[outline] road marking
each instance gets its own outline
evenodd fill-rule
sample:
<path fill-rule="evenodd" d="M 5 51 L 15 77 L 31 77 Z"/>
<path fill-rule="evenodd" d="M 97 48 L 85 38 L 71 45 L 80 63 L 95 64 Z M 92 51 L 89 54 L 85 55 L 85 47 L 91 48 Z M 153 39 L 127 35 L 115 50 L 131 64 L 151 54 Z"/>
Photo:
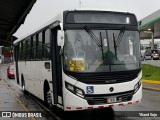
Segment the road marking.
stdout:
<path fill-rule="evenodd" d="M 24 105 L 22 100 L 20 100 L 22 99 L 17 96 L 15 91 L 11 89 L 2 77 L 0 79 L 4 82 L 6 86 L 15 97 L 18 102 L 21 106 L 26 112 L 30 112 L 25 105 Z M 43 105 L 43 109 L 44 109 L 50 113 L 52 115 L 58 120 L 62 120 L 54 114 L 47 108 L 42 104 L 40 102 L 36 101 L 40 106 L 41 104 L 41 108 Z M 4 72 L 5 70 L 4 66 L 1 70 L 1 72 L 4 78 L 7 79 L 9 78 L 4 74 L 3 70 Z M 11 82 L 19 88 L 22 89 L 21 87 L 14 82 L 10 80 L 7 80 Z M 36 118 L 32 117 L 30 118 L 33 120 L 38 120 Z M 33 99 L 32 96 L 31 98 Z M 35 103 L 35 100 L 34 101 Z"/>
<path fill-rule="evenodd" d="M 25 111 L 29 113 L 30 112 L 27 108 L 23 103 L 19 97 L 18 97 L 14 91 L 14 90 L 11 89 L 5 81 L 1 78 L 3 82 L 4 82 L 6 86 L 9 90 L 15 97 L 18 102 Z M 32 117 L 30 118 L 33 120 L 38 120 Z"/>
<path fill-rule="evenodd" d="M 1 76 L 1 79 L 5 84 L 8 89 L 12 94 L 13 96 L 14 94 L 14 98 L 15 97 L 17 101 L 20 105 L 26 112 L 30 112 L 27 108 L 23 103 L 21 99 L 18 97 L 14 91 L 15 90 L 12 90 L 4 80 Z M 2 75 L 6 78 L 8 79 L 8 77 L 4 74 L 2 70 L 4 70 L 4 68 L 2 68 L 1 71 Z M 21 90 L 21 88 L 20 87 L 12 81 L 10 82 L 14 83 L 14 85 L 18 86 Z M 35 118 L 31 117 L 32 120 L 37 120 Z"/>
<path fill-rule="evenodd" d="M 13 94 L 16 98 L 19 103 L 26 112 L 30 112 L 29 111 L 25 106 L 22 101 L 11 88 L 9 88 L 8 84 L 1 78 L 4 83 L 5 83 L 7 87 Z M 54 114 L 47 108 L 39 102 L 37 101 L 36 101 L 42 108 L 43 106 L 43 110 L 44 109 L 50 113 L 52 115 L 58 120 L 62 120 Z M 9 78 L 3 73 L 4 69 L 3 67 L 1 71 L 1 72 L 3 76 L 7 79 Z M 14 81 L 8 80 L 11 82 L 15 85 L 21 89 L 22 89 L 20 86 L 13 82 Z M 35 103 L 35 99 L 34 98 L 30 96 L 34 101 Z M 37 120 L 35 118 L 31 118 L 33 120 Z"/>

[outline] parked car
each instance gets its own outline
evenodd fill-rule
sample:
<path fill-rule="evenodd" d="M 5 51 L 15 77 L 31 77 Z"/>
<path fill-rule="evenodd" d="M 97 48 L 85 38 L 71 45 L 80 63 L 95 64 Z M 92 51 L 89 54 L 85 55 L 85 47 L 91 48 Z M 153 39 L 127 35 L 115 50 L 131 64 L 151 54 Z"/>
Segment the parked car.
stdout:
<path fill-rule="evenodd" d="M 160 59 L 160 51 L 156 49 L 157 50 L 151 50 L 152 54 L 152 58 L 153 60 L 158 59 Z"/>
<path fill-rule="evenodd" d="M 14 78 L 15 78 L 14 69 L 14 65 L 10 65 L 9 67 L 8 65 L 7 72 L 7 76 L 9 79 Z"/>
<path fill-rule="evenodd" d="M 151 49 L 146 49 L 146 51 L 144 53 L 144 60 L 151 60 L 152 58 L 152 53 Z"/>

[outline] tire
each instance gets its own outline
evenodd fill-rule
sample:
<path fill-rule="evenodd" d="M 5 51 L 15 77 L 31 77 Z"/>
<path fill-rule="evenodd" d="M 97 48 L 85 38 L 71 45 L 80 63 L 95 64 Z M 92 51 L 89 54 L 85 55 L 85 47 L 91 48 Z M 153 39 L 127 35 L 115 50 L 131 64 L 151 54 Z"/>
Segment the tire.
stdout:
<path fill-rule="evenodd" d="M 50 108 L 52 107 L 52 101 L 51 96 L 51 92 L 48 84 L 43 85 L 45 86 L 44 89 L 44 101 L 46 106 Z"/>
<path fill-rule="evenodd" d="M 23 80 L 22 86 L 22 90 L 25 91 L 25 85 Z"/>
<path fill-rule="evenodd" d="M 23 76 L 21 77 L 22 85 L 22 90 L 24 94 L 28 94 L 28 93 L 25 89 L 25 81 Z"/>
<path fill-rule="evenodd" d="M 10 77 L 7 72 L 7 76 L 9 80 L 10 78 Z"/>

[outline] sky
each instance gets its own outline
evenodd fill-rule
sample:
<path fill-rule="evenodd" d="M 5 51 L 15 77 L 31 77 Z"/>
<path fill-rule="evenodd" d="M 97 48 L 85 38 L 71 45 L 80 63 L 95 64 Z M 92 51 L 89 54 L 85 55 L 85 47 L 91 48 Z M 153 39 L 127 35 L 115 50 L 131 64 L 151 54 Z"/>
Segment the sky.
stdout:
<path fill-rule="evenodd" d="M 77 9 L 81 8 L 81 9 L 85 8 L 90 9 L 88 8 L 101 9 L 105 9 L 112 10 L 123 11 L 133 13 L 136 15 L 138 20 L 140 20 L 154 12 L 160 9 L 160 0 L 81 0 L 81 3 L 80 0 L 37 0 L 27 17 L 25 21 L 17 31 L 14 35 L 15 36 L 19 38 L 20 37 L 22 37 L 27 34 L 39 27 L 64 10 Z"/>

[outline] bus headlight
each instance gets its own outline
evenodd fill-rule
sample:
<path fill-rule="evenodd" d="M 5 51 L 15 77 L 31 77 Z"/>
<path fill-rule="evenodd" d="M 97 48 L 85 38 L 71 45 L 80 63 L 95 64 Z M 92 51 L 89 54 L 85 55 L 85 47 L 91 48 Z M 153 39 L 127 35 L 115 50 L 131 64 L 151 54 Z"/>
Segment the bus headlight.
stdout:
<path fill-rule="evenodd" d="M 134 93 L 136 93 L 139 89 L 141 85 L 141 79 L 134 87 Z"/>
<path fill-rule="evenodd" d="M 66 87 L 69 91 L 74 92 L 74 87 L 70 84 L 66 84 Z"/>
<path fill-rule="evenodd" d="M 82 98 L 84 98 L 84 91 L 81 89 L 66 82 L 65 81 L 65 86 L 67 90 L 68 90 L 74 94 Z"/>

